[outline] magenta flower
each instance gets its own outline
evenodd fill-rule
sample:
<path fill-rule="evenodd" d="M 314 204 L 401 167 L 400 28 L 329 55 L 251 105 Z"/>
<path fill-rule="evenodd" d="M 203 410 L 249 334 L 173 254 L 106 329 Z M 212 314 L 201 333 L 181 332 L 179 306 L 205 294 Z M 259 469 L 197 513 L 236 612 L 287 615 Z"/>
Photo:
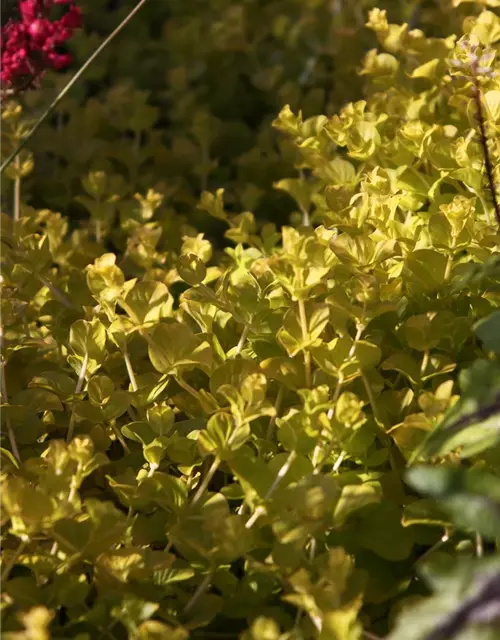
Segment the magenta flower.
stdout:
<path fill-rule="evenodd" d="M 11 19 L 1 29 L 1 69 L 2 95 L 37 86 L 45 72 L 50 68 L 58 70 L 64 69 L 73 61 L 69 54 L 61 52 L 61 46 L 71 38 L 75 29 L 82 25 L 81 9 L 75 5 L 75 0 L 19 0 L 19 20 Z M 51 9 L 56 5 L 66 5 L 66 11 L 59 19 L 50 20 Z"/>

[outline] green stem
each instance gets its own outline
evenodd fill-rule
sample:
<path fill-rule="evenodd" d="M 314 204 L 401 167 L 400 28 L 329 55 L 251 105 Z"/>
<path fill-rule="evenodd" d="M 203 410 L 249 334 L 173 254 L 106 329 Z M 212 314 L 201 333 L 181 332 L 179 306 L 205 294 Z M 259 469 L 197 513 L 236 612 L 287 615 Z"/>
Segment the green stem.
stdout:
<path fill-rule="evenodd" d="M 315 537 L 310 539 L 309 557 L 309 561 L 312 565 L 316 554 L 316 541 Z M 296 629 L 300 624 L 304 614 L 304 610 L 299 608 L 296 615 L 294 625 Z"/>
<path fill-rule="evenodd" d="M 300 299 L 298 301 L 300 324 L 301 326 L 302 338 L 305 344 L 309 341 L 309 336 L 307 319 L 304 300 Z M 311 358 L 310 351 L 306 348 L 304 351 L 305 379 L 307 388 L 311 388 Z"/>
<path fill-rule="evenodd" d="M 495 182 L 494 169 L 494 165 L 491 158 L 488 146 L 488 136 L 486 130 L 486 119 L 483 107 L 477 65 L 477 60 L 473 65 L 475 73 L 474 78 L 474 100 L 476 105 L 478 126 L 479 126 L 480 142 L 483 154 L 487 179 L 493 206 L 494 213 L 497 224 L 500 226 L 500 203 L 498 199 Z"/>
<path fill-rule="evenodd" d="M 297 456 L 296 451 L 291 451 L 287 459 L 278 472 L 271 486 L 264 497 L 264 501 L 269 500 L 284 478 L 289 473 L 290 468 Z M 245 529 L 250 529 L 255 523 L 265 512 L 265 507 L 261 505 L 256 508 L 256 509 L 245 525 Z"/>
<path fill-rule="evenodd" d="M 6 420 L 7 432 L 12 452 L 16 459 L 21 463 L 21 459 L 15 436 L 15 435 L 10 417 L 7 412 Z M 1 367 L 1 395 L 4 403 L 7 404 L 8 402 L 8 394 L 6 381 L 5 376 L 5 367 L 6 363 L 2 360 Z"/>
<path fill-rule="evenodd" d="M 453 263 L 453 256 L 449 255 L 447 260 L 446 269 L 445 267 L 444 281 L 446 282 L 450 279 Z"/>
<path fill-rule="evenodd" d="M 123 448 L 126 453 L 130 453 L 130 449 L 127 444 L 122 435 L 119 429 L 116 425 L 114 421 L 110 423 L 111 428 L 113 431 L 118 441 L 119 441 Z"/>
<path fill-rule="evenodd" d="M 21 179 L 19 175 L 20 169 L 20 162 L 19 158 L 16 158 L 16 164 L 17 174 L 14 180 L 14 185 L 13 208 L 13 216 L 14 222 L 19 221 L 20 217 L 21 193 Z"/>
<path fill-rule="evenodd" d="M 200 404 L 202 408 L 206 413 L 210 414 L 217 409 L 217 406 L 214 406 L 207 400 L 193 387 L 188 383 L 179 375 L 174 378 L 180 386 L 197 400 Z"/>
<path fill-rule="evenodd" d="M 472 189 L 471 192 L 475 194 L 479 199 L 483 208 L 488 224 L 493 225 L 493 219 L 491 215 L 489 207 L 486 201 L 480 192 L 475 193 Z"/>
<path fill-rule="evenodd" d="M 381 425 L 378 415 L 378 410 L 376 404 L 375 398 L 367 377 L 365 373 L 361 369 L 361 377 L 368 397 L 369 403 L 371 407 L 374 418 L 378 425 Z"/>
<path fill-rule="evenodd" d="M 392 438 L 387 434 L 384 426 L 378 415 L 378 410 L 373 392 L 370 386 L 369 381 L 365 374 L 361 369 L 361 376 L 368 398 L 379 434 L 379 439 L 388 450 L 390 463 L 392 470 L 396 470 L 398 466 L 392 452 Z"/>
<path fill-rule="evenodd" d="M 329 444 L 324 453 L 321 463 L 320 464 L 319 457 L 321 449 L 322 438 L 326 430 L 322 429 L 318 436 L 318 440 L 315 447 L 312 458 L 313 470 L 313 474 L 319 473 L 324 463 L 328 458 L 333 447 L 333 443 Z M 355 352 L 358 341 L 360 340 L 365 327 L 364 320 L 365 310 L 363 310 L 363 319 L 357 323 L 357 330 L 354 339 L 347 357 L 348 361 L 354 357 Z M 338 379 L 333 398 L 333 402 L 336 403 L 340 395 L 343 383 L 343 376 L 340 372 Z M 335 469 L 337 471 L 346 453 L 342 452 L 335 464 L 338 465 Z M 333 408 L 328 413 L 328 417 L 330 420 L 333 416 Z"/>
<path fill-rule="evenodd" d="M 199 585 L 191 598 L 184 608 L 183 613 L 185 616 L 191 610 L 203 594 L 206 592 L 210 585 L 212 578 L 212 573 L 208 573 Z"/>
<path fill-rule="evenodd" d="M 95 233 L 96 241 L 99 245 L 100 244 L 102 240 L 102 223 L 100 220 L 96 220 L 95 225 Z"/>
<path fill-rule="evenodd" d="M 422 377 L 424 376 L 428 366 L 430 354 L 428 349 L 425 349 L 421 365 L 420 376 Z"/>
<path fill-rule="evenodd" d="M 67 308 L 72 309 L 76 308 L 64 295 L 60 290 L 51 283 L 41 276 L 37 274 L 34 274 L 37 279 L 46 287 L 49 289 L 54 296 L 56 298 Z"/>
<path fill-rule="evenodd" d="M 442 546 L 448 542 L 451 536 L 451 532 L 445 529 L 445 530 L 441 538 L 433 546 L 428 549 L 418 558 L 417 562 L 419 565 L 435 551 L 442 547 Z"/>
<path fill-rule="evenodd" d="M 235 355 L 239 355 L 241 352 L 244 346 L 248 336 L 249 330 L 249 329 L 248 325 L 245 325 L 238 343 L 236 349 Z"/>
<path fill-rule="evenodd" d="M 18 547 L 13 556 L 6 566 L 5 570 L 2 573 L 1 577 L 1 581 L 4 585 L 8 578 L 12 569 L 15 565 L 19 557 L 23 552 L 27 544 L 27 541 L 21 541 Z"/>
<path fill-rule="evenodd" d="M 84 358 L 79 376 L 75 390 L 75 394 L 79 394 L 83 387 L 89 359 L 88 353 L 87 352 Z M 66 441 L 69 443 L 72 439 L 73 435 L 75 418 L 74 416 L 74 412 L 72 409 L 70 420 L 67 437 Z"/>
<path fill-rule="evenodd" d="M 272 439 L 275 423 L 280 410 L 283 399 L 284 393 L 284 386 L 280 386 L 279 390 L 276 397 L 275 406 L 274 404 L 275 410 L 275 414 L 270 418 L 269 423 L 266 434 L 266 438 L 268 441 Z"/>
<path fill-rule="evenodd" d="M 192 506 L 196 505 L 199 500 L 200 500 L 217 470 L 221 462 L 220 458 L 215 458 L 212 463 L 212 464 L 204 478 L 202 482 L 199 486 L 195 495 L 191 503 L 191 507 Z"/>
<path fill-rule="evenodd" d="M 129 377 L 132 389 L 135 393 L 138 389 L 137 383 L 128 351 L 125 345 L 123 353 L 125 363 Z"/>
<path fill-rule="evenodd" d="M 0 167 L 0 176 L 4 171 L 7 168 L 38 130 L 43 122 L 51 115 L 61 101 L 94 61 L 100 54 L 122 30 L 142 7 L 145 5 L 148 0 L 140 0 L 134 8 L 115 29 L 94 52 L 81 67 L 49 106 L 26 136 Z"/>
<path fill-rule="evenodd" d="M 318 440 L 315 447 L 312 458 L 313 470 L 313 474 L 318 474 L 322 468 L 323 464 L 327 459 L 333 447 L 333 442 L 325 450 L 321 463 L 319 461 L 319 456 L 321 452 L 321 443 L 324 432 L 323 428 L 318 435 Z M 343 383 L 343 378 L 341 374 L 339 376 L 333 398 L 333 402 L 337 403 Z M 333 416 L 334 410 L 330 409 L 327 415 L 330 420 Z M 345 455 L 342 451 L 342 456 Z"/>
<path fill-rule="evenodd" d="M 476 550 L 476 556 L 479 557 L 483 557 L 484 553 L 484 548 L 482 536 L 478 533 L 477 532 L 475 536 Z"/>

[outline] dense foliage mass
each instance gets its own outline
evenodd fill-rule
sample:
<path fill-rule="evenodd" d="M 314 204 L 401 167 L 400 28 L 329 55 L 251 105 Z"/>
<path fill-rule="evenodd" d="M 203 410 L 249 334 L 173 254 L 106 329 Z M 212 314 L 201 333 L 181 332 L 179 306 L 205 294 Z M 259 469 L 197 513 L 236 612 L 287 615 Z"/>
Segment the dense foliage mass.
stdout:
<path fill-rule="evenodd" d="M 7 169 L 2 184 L 2 630 L 6 638 L 152 639 L 240 638 L 244 640 L 356 640 L 386 636 L 392 640 L 495 640 L 500 624 L 500 430 L 500 223 L 493 185 L 500 183 L 500 20 L 497 0 L 385 4 L 316 0 L 177 2 L 148 3 L 118 46 L 106 49 L 87 75 Z M 48 74 L 45 87 L 2 104 L 2 156 L 8 156 L 68 76 Z M 104 16 L 97 0 L 86 7 L 86 32 L 74 34 L 74 56 L 82 61 L 134 4 L 113 2 Z"/>

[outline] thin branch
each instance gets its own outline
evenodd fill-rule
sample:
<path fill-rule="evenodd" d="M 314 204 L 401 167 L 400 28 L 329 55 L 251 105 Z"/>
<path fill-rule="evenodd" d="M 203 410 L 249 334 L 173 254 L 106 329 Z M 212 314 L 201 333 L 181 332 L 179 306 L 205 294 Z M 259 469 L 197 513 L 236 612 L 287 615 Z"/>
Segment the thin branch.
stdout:
<path fill-rule="evenodd" d="M 198 586 L 195 592 L 189 601 L 184 608 L 183 613 L 185 616 L 190 611 L 202 596 L 206 592 L 210 585 L 212 578 L 212 574 L 208 573 L 203 580 Z"/>
<path fill-rule="evenodd" d="M 474 77 L 474 99 L 477 111 L 477 119 L 479 127 L 480 137 L 480 142 L 484 158 L 486 173 L 497 223 L 500 228 L 500 205 L 495 185 L 493 165 L 488 146 L 488 139 L 486 129 L 486 122 L 481 97 L 481 93 L 477 71 L 477 61 L 473 67 L 475 72 Z"/>
<path fill-rule="evenodd" d="M 275 424 L 280 411 L 283 399 L 284 393 L 284 386 L 282 385 L 279 389 L 276 398 L 275 404 L 274 406 L 275 410 L 275 414 L 270 418 L 268 426 L 266 433 L 266 440 L 272 440 Z"/>
<path fill-rule="evenodd" d="M 127 348 L 125 344 L 125 348 L 123 352 L 124 359 L 127 371 L 130 381 L 133 392 L 135 392 L 138 390 L 138 386 L 135 375 Z"/>
<path fill-rule="evenodd" d="M 287 459 L 278 472 L 271 486 L 264 497 L 264 501 L 268 501 L 276 490 L 283 479 L 288 473 L 297 455 L 296 451 L 291 451 Z M 255 523 L 265 512 L 265 507 L 261 505 L 256 508 L 256 509 L 245 525 L 245 529 L 250 529 Z"/>
<path fill-rule="evenodd" d="M 1 576 L 1 580 L 3 584 L 5 584 L 9 576 L 12 569 L 15 565 L 19 557 L 23 552 L 27 545 L 27 541 L 21 541 L 17 549 L 10 560 L 7 564 Z"/>
<path fill-rule="evenodd" d="M 75 305 L 73 305 L 71 301 L 67 299 L 65 295 L 54 285 L 47 280 L 47 279 L 42 276 L 38 274 L 33 274 L 43 285 L 49 289 L 56 299 L 57 298 L 67 309 L 76 309 Z"/>
<path fill-rule="evenodd" d="M 79 394 L 83 387 L 87 370 L 89 356 L 87 351 L 84 358 L 75 390 L 74 394 Z M 72 410 L 67 435 L 66 442 L 69 443 L 72 439 L 74 428 L 75 417 L 74 410 Z"/>
<path fill-rule="evenodd" d="M 203 495 L 209 484 L 219 467 L 221 460 L 216 457 L 213 461 L 206 475 L 203 480 L 199 486 L 195 495 L 192 500 L 191 505 L 192 506 L 196 505 Z"/>
<path fill-rule="evenodd" d="M 18 222 L 20 218 L 21 202 L 21 179 L 19 175 L 17 175 L 14 180 L 13 210 L 13 216 L 14 222 Z M 16 168 L 19 173 L 20 170 L 20 162 L 18 157 L 16 160 Z"/>
<path fill-rule="evenodd" d="M 244 346 L 247 339 L 249 330 L 249 326 L 245 325 L 238 343 L 236 349 L 235 355 L 239 355 L 241 352 Z"/>
<path fill-rule="evenodd" d="M 307 318 L 304 300 L 300 299 L 299 298 L 298 303 L 300 323 L 302 335 L 302 340 L 307 344 L 309 340 L 309 334 Z M 304 351 L 305 379 L 305 383 L 307 388 L 311 388 L 312 377 L 311 370 L 311 356 L 310 352 L 307 347 Z"/>
<path fill-rule="evenodd" d="M 11 448 L 13 454 L 18 461 L 21 462 L 21 458 L 15 437 L 15 435 L 10 417 L 7 412 L 6 421 L 7 433 Z M 2 361 L 0 375 L 1 373 L 1 395 L 4 403 L 7 404 L 8 402 L 8 394 L 6 381 L 5 376 L 5 363 L 6 362 Z"/>

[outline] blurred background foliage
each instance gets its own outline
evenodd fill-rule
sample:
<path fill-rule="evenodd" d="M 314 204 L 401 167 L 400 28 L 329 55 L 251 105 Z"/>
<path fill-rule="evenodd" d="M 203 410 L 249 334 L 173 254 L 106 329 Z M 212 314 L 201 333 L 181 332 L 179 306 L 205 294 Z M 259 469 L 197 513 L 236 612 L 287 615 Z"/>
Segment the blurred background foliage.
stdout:
<path fill-rule="evenodd" d="M 37 158 L 35 169 L 23 183 L 23 200 L 71 215 L 72 220 L 85 218 L 87 212 L 74 197 L 81 189 L 81 176 L 99 169 L 116 175 L 123 197 L 153 187 L 165 196 L 172 215 L 180 215 L 213 239 L 221 240 L 221 226 L 195 210 L 202 191 L 224 187 L 227 210 L 252 210 L 258 218 L 286 224 L 294 203 L 289 195 L 272 188 L 273 182 L 295 174 L 293 146 L 270 126 L 282 106 L 289 104 L 293 111 L 301 110 L 305 118 L 322 113 L 329 116 L 350 101 L 358 99 L 365 93 L 364 78 L 358 75 L 364 55 L 377 44 L 375 35 L 364 26 L 369 8 L 388 9 L 390 21 L 421 29 L 431 38 L 459 31 L 464 17 L 481 9 L 468 3 L 453 8 L 451 0 L 356 0 L 189 0 L 151 0 L 93 65 L 30 145 Z M 108 0 L 105 11 L 101 0 L 90 0 L 83 5 L 85 29 L 74 38 L 71 45 L 76 58 L 73 70 L 47 76 L 42 90 L 25 95 L 25 115 L 35 119 L 91 53 L 136 4 L 133 0 Z M 9 182 L 4 180 L 3 192 L 12 190 Z"/>

